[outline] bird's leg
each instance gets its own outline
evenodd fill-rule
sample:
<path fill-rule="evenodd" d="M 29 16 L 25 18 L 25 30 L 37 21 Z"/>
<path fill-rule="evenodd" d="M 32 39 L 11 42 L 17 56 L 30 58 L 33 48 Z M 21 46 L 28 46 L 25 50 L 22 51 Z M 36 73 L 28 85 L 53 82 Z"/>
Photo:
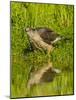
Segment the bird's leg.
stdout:
<path fill-rule="evenodd" d="M 54 47 L 51 45 L 49 46 L 48 47 L 48 54 L 49 54 L 53 51 Z"/>

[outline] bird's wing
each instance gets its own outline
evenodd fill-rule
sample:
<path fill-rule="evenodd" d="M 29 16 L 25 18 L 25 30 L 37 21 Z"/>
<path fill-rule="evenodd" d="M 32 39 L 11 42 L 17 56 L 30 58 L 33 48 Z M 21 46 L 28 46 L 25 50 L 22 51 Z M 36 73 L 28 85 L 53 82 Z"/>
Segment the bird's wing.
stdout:
<path fill-rule="evenodd" d="M 53 41 L 60 35 L 57 34 L 52 30 L 48 28 L 37 28 L 37 31 L 40 36 L 43 40 L 45 42 L 49 44 L 51 44 L 51 41 Z"/>
<path fill-rule="evenodd" d="M 45 27 L 40 27 L 36 28 L 36 30 L 43 33 L 46 32 L 53 32 L 53 30 Z"/>

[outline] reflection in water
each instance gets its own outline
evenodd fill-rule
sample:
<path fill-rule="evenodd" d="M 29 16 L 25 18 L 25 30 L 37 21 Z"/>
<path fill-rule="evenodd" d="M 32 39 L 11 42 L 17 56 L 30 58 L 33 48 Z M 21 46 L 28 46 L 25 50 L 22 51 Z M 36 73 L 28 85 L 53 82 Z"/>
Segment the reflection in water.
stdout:
<path fill-rule="evenodd" d="M 12 79 L 12 87 L 11 91 L 14 98 L 15 95 L 15 97 L 20 95 L 22 93 L 21 97 L 24 96 L 30 97 L 37 96 L 41 96 L 58 95 L 64 95 L 65 93 L 68 94 L 72 94 L 73 92 L 73 72 L 72 67 L 70 70 L 69 68 L 71 67 L 64 65 L 66 66 L 61 66 L 65 63 L 63 61 L 63 64 L 59 64 L 59 63 L 57 60 L 53 61 L 53 64 L 51 61 L 50 57 L 46 56 L 48 55 L 41 55 L 41 52 L 35 52 L 35 54 L 34 52 L 30 58 L 31 53 L 27 54 L 29 55 L 23 56 L 12 56 L 13 65 L 12 70 L 13 71 L 12 76 L 13 76 Z M 60 70 L 54 68 L 58 68 L 61 69 L 61 74 L 60 71 Z M 58 74 L 59 72 L 60 74 Z M 17 94 L 14 94 L 15 93 Z"/>
<path fill-rule="evenodd" d="M 29 89 L 32 85 L 44 83 L 53 81 L 56 75 L 57 74 L 61 72 L 60 70 L 53 68 L 52 61 L 51 63 L 48 59 L 48 63 L 45 64 L 39 69 L 37 71 L 31 72 L 30 77 L 28 81 L 28 87 Z"/>

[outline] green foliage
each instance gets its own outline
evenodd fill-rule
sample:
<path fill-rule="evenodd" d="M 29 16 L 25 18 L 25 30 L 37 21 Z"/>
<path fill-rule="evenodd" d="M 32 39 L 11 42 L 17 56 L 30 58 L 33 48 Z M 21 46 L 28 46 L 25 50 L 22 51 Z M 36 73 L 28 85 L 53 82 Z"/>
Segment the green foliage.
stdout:
<path fill-rule="evenodd" d="M 12 72 L 11 76 L 12 80 L 12 85 L 11 90 L 12 94 L 11 97 L 24 97 L 29 96 L 27 97 L 34 96 L 41 96 L 54 95 L 58 95 L 73 94 L 73 36 L 74 32 L 73 27 L 74 24 L 73 19 L 74 15 L 73 14 L 74 7 L 71 5 L 57 5 L 51 4 L 53 5 L 47 4 L 41 4 L 29 3 L 25 3 L 11 2 L 11 54 Z M 50 59 L 53 63 L 53 66 L 58 68 L 62 70 L 62 71 L 61 75 L 56 77 L 54 81 L 43 85 L 41 87 L 41 85 L 36 86 L 32 89 L 29 91 L 28 92 L 27 85 L 28 80 L 30 72 L 30 71 L 32 68 L 37 69 L 41 67 L 42 67 L 43 63 L 47 63 L 48 57 L 48 55 L 43 52 L 38 51 L 34 52 L 29 51 L 30 45 L 27 35 L 28 34 L 24 31 L 26 27 L 34 27 L 32 28 L 41 27 L 47 27 L 51 28 L 55 31 L 63 36 L 72 38 L 68 41 L 64 41 L 60 42 L 56 45 L 55 49 L 50 55 Z M 65 85 L 66 83 L 66 87 Z"/>

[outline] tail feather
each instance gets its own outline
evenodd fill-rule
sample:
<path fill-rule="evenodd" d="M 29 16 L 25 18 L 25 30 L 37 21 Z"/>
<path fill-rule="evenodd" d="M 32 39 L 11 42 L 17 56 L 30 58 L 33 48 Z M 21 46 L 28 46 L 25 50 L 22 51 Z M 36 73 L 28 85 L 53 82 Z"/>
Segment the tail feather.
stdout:
<path fill-rule="evenodd" d="M 62 40 L 67 41 L 65 40 L 70 40 L 72 38 L 61 36 L 57 37 L 53 42 L 52 40 L 51 44 L 55 44 L 57 42 Z"/>
<path fill-rule="evenodd" d="M 61 74 L 61 70 L 54 68 L 51 70 L 54 71 L 54 72 L 59 74 L 60 72 Z"/>
<path fill-rule="evenodd" d="M 61 36 L 61 40 L 70 40 L 72 38 L 68 37 Z"/>

